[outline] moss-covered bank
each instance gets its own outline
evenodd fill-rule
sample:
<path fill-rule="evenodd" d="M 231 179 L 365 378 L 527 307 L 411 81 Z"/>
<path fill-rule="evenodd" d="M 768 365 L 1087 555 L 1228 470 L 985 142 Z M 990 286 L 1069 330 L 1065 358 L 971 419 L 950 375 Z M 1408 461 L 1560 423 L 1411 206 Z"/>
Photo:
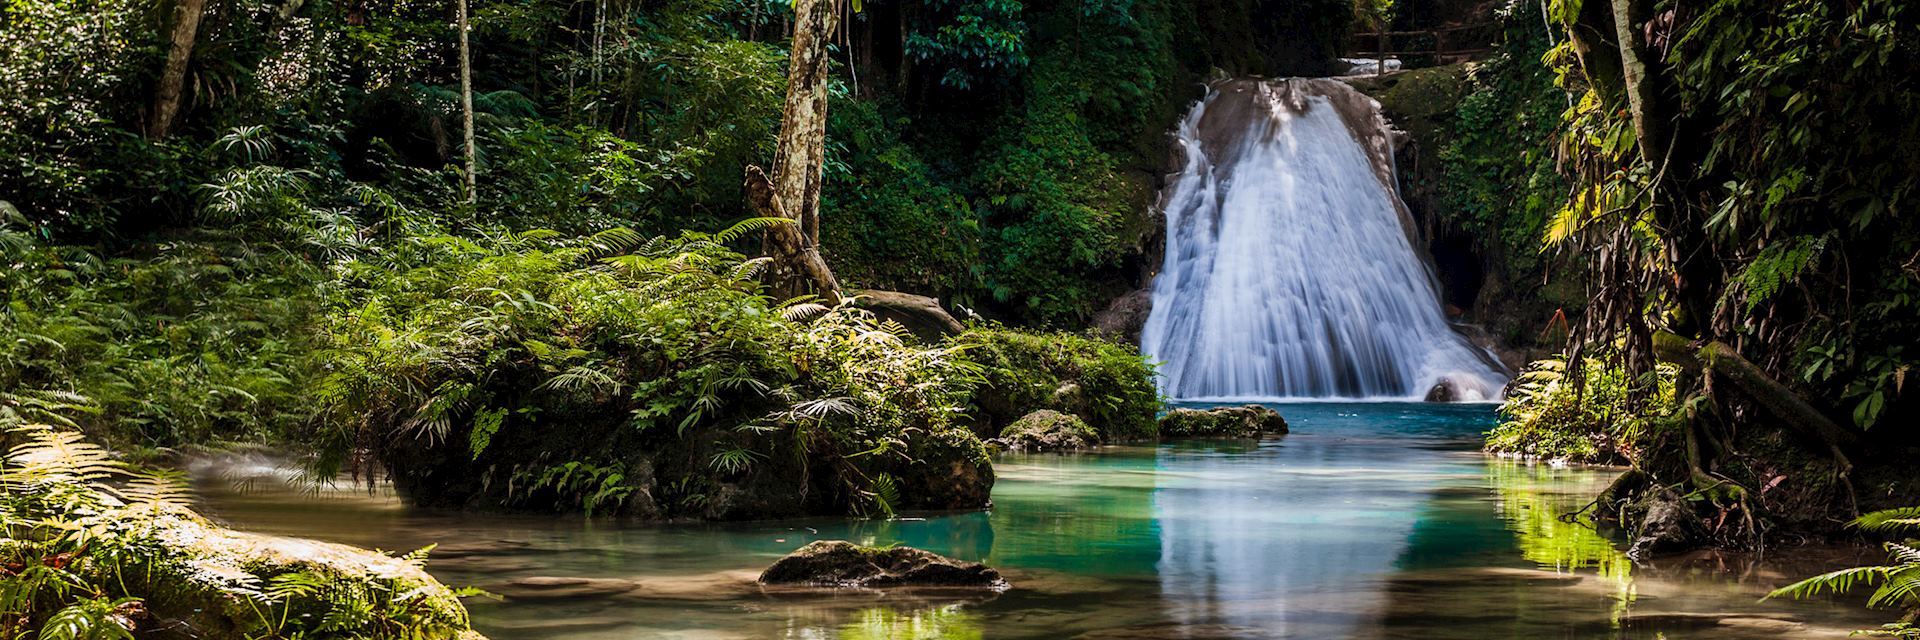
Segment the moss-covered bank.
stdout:
<path fill-rule="evenodd" d="M 177 476 L 125 467 L 72 432 L 33 425 L 15 434 L 21 441 L 0 464 L 0 630 L 0 638 L 27 637 L 37 631 L 40 638 L 184 637 L 218 640 L 297 637 L 347 637 L 402 640 L 483 640 L 471 629 L 460 596 L 421 570 L 429 549 L 398 557 L 329 543 L 237 532 L 209 523 L 189 510 Z"/>

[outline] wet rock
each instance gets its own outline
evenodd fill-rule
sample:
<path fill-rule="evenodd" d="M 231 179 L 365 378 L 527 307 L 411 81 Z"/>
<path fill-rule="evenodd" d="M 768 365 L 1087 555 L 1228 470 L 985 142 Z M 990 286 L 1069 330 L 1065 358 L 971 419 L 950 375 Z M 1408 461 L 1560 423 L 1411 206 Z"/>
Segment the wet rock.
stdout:
<path fill-rule="evenodd" d="M 1159 431 L 1161 439 L 1194 438 L 1257 438 L 1267 434 L 1284 434 L 1289 432 L 1287 423 L 1277 411 L 1261 405 L 1245 405 L 1238 407 L 1224 407 L 1209 409 L 1175 409 L 1160 418 Z"/>
<path fill-rule="evenodd" d="M 1440 378 L 1432 388 L 1428 390 L 1424 398 L 1426 402 L 1441 403 L 1453 402 L 1457 399 L 1458 395 L 1451 380 L 1446 378 Z"/>
<path fill-rule="evenodd" d="M 1628 552 L 1628 556 L 1636 562 L 1642 562 L 1659 554 L 1691 548 L 1698 539 L 1699 522 L 1690 505 L 1672 491 L 1659 491 L 1648 493 L 1636 507 L 1643 514 L 1638 532 Z"/>
<path fill-rule="evenodd" d="M 1112 301 L 1107 308 L 1095 315 L 1092 325 L 1096 331 L 1122 341 L 1137 344 L 1142 330 L 1152 307 L 1151 290 L 1143 288 L 1126 294 Z"/>
<path fill-rule="evenodd" d="M 1027 414 L 1002 431 L 998 441 L 1009 450 L 1031 452 L 1066 451 L 1082 449 L 1094 446 L 1099 440 L 1098 433 L 1077 416 L 1052 410 L 1039 410 Z"/>
<path fill-rule="evenodd" d="M 564 600 L 605 597 L 625 594 L 639 587 L 636 582 L 618 579 L 557 576 L 535 576 L 514 579 L 505 585 L 491 589 L 497 594 L 515 600 Z"/>
<path fill-rule="evenodd" d="M 1009 586 L 996 570 L 977 563 L 956 560 L 911 547 L 874 548 L 837 540 L 813 542 L 778 560 L 759 576 L 760 584 L 866 588 L 911 587 L 953 587 L 1004 590 Z"/>

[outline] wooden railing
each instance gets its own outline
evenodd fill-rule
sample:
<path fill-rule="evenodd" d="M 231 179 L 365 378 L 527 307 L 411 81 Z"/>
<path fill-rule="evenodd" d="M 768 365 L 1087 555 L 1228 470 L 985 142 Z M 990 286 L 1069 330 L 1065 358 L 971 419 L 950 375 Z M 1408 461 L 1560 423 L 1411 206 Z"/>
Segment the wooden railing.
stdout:
<path fill-rule="evenodd" d="M 1375 58 L 1386 57 L 1400 59 L 1405 65 L 1410 57 L 1430 56 L 1434 65 L 1465 60 L 1490 52 L 1500 36 L 1501 25 L 1492 21 L 1427 30 L 1357 33 L 1352 35 L 1349 57 L 1360 58 Z"/>

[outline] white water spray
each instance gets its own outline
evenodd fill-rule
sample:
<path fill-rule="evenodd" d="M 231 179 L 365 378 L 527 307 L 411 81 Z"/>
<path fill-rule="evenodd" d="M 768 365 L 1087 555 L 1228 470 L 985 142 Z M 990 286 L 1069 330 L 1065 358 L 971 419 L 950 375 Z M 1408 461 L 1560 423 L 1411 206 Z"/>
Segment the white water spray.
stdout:
<path fill-rule="evenodd" d="M 1487 358 L 1450 327 L 1442 314 L 1435 279 L 1412 245 L 1409 217 L 1394 185 L 1391 142 L 1376 102 L 1338 81 L 1291 79 L 1272 81 L 1241 80 L 1218 84 L 1187 116 L 1178 130 L 1186 165 L 1163 199 L 1167 228 L 1166 258 L 1153 286 L 1151 312 L 1142 334 L 1142 351 L 1160 363 L 1162 393 L 1178 399 L 1418 398 L 1444 379 L 1459 400 L 1495 399 L 1504 380 Z"/>

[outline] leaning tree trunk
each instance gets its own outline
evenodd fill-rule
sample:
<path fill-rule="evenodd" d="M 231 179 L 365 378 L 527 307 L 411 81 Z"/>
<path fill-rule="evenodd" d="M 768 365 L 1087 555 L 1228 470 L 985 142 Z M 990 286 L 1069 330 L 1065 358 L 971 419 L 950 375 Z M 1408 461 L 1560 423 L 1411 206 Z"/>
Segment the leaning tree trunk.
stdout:
<path fill-rule="evenodd" d="M 829 304 L 838 304 L 841 294 L 840 286 L 818 251 L 819 201 L 822 188 L 827 105 L 828 57 L 827 47 L 839 19 L 838 0 L 794 0 L 793 5 L 796 18 L 785 103 L 773 175 L 770 180 L 759 167 L 748 167 L 746 188 L 750 203 L 764 215 L 783 217 L 796 223 L 769 226 L 764 239 L 765 250 L 773 259 L 772 277 L 774 294 L 783 298 L 813 293 Z"/>
<path fill-rule="evenodd" d="M 1623 84 L 1643 161 L 1656 170 L 1662 166 L 1669 150 L 1668 132 L 1670 115 L 1664 107 L 1658 87 L 1658 62 L 1648 50 L 1645 27 L 1649 18 L 1646 14 L 1650 8 L 1644 0 L 1610 0 L 1620 58 Z"/>
<path fill-rule="evenodd" d="M 467 203 L 472 204 L 477 203 L 477 159 L 472 86 L 472 59 L 469 43 L 468 0 L 457 0 L 457 21 L 460 62 L 460 75 L 463 127 L 463 144 Z"/>
<path fill-rule="evenodd" d="M 156 89 L 155 100 L 148 127 L 148 135 L 156 140 L 165 138 L 169 133 L 180 108 L 188 64 L 197 39 L 197 32 L 204 13 L 206 0 L 179 0 L 175 5 L 173 27 L 170 37 L 170 46 L 165 66 Z"/>

